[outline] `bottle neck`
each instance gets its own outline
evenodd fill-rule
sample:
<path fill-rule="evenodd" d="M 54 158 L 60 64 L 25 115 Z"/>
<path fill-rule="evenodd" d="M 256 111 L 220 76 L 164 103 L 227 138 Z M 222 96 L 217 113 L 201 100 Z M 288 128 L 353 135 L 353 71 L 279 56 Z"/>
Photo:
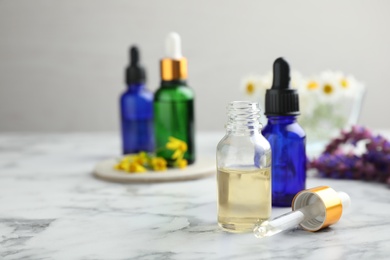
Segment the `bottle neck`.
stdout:
<path fill-rule="evenodd" d="M 267 116 L 269 125 L 270 124 L 291 124 L 296 122 L 297 118 L 297 116 L 293 115 L 289 116 Z"/>
<path fill-rule="evenodd" d="M 185 86 L 187 85 L 186 80 L 176 80 L 166 81 L 162 80 L 161 83 L 161 87 L 165 87 L 169 88 L 170 87 Z"/>
<path fill-rule="evenodd" d="M 228 134 L 249 135 L 255 133 L 260 133 L 262 126 L 260 122 L 260 111 L 259 107 L 257 103 L 248 102 L 244 101 L 233 101 L 228 106 L 228 121 L 226 125 L 226 130 Z"/>
<path fill-rule="evenodd" d="M 132 83 L 127 86 L 128 87 L 128 91 L 131 92 L 138 92 L 144 89 L 145 89 L 145 83 Z"/>

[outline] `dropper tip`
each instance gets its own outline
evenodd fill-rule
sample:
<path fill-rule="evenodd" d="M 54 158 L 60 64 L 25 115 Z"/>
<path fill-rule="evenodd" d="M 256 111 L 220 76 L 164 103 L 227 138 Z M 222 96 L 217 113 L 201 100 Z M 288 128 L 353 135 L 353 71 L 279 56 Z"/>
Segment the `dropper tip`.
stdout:
<path fill-rule="evenodd" d="M 287 61 L 282 57 L 280 57 L 276 59 L 274 63 L 274 64 L 277 63 L 283 63 L 288 65 Z"/>
<path fill-rule="evenodd" d="M 137 65 L 139 63 L 140 57 L 138 47 L 134 45 L 132 45 L 130 49 L 130 57 L 131 65 Z"/>
<path fill-rule="evenodd" d="M 262 226 L 257 226 L 256 228 L 255 226 L 254 233 L 255 237 L 258 238 L 263 238 L 267 236 L 267 231 L 266 227 Z"/>

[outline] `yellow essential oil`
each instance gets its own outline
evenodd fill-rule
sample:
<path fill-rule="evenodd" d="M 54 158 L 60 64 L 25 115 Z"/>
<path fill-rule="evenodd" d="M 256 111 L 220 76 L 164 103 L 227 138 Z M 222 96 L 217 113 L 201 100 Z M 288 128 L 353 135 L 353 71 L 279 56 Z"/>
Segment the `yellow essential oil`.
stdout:
<path fill-rule="evenodd" d="M 217 178 L 218 188 L 218 223 L 224 230 L 232 232 L 252 232 L 255 224 L 261 221 L 267 220 L 271 214 L 271 167 L 248 170 L 244 169 L 240 170 L 236 169 L 230 169 L 222 168 L 218 170 Z"/>

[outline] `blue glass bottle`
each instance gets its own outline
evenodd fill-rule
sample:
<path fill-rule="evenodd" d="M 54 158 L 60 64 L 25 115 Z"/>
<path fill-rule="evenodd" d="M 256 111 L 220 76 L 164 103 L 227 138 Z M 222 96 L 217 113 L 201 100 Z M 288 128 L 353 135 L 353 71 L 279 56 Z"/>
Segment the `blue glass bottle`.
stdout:
<path fill-rule="evenodd" d="M 306 137 L 305 132 L 296 120 L 299 113 L 299 107 L 298 94 L 296 90 L 291 88 L 289 84 L 290 83 L 289 66 L 287 62 L 279 57 L 274 64 L 274 78 L 272 88 L 266 91 L 265 114 L 269 120 L 262 132 L 263 136 L 270 142 L 272 153 L 272 206 L 291 206 L 293 197 L 300 191 L 305 189 L 306 175 L 306 153 L 305 149 Z"/>
<path fill-rule="evenodd" d="M 137 48 L 133 46 L 130 51 L 131 63 L 126 72 L 126 76 L 127 90 L 122 95 L 120 99 L 121 120 L 122 132 L 122 142 L 123 154 L 137 153 L 142 151 L 149 152 L 154 152 L 154 146 L 153 115 L 153 94 L 145 88 L 145 70 L 139 66 L 139 53 Z"/>

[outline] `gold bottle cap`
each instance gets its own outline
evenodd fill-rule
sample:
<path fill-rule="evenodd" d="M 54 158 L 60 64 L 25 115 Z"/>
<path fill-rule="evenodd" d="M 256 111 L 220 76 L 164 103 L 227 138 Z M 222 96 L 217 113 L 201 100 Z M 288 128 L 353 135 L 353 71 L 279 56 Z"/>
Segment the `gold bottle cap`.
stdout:
<path fill-rule="evenodd" d="M 187 59 L 183 57 L 179 59 L 165 58 L 160 61 L 160 66 L 161 78 L 163 81 L 182 80 L 188 79 L 187 78 Z"/>
<path fill-rule="evenodd" d="M 344 209 L 350 205 L 350 198 L 346 193 L 342 192 L 337 192 L 331 188 L 327 186 L 322 186 L 300 191 L 294 198 L 292 204 L 292 209 L 297 210 L 313 203 L 320 203 L 322 213 L 318 217 L 306 220 L 305 220 L 300 224 L 305 230 L 312 231 L 317 231 L 321 229 L 329 226 L 337 222 L 340 218 Z"/>

